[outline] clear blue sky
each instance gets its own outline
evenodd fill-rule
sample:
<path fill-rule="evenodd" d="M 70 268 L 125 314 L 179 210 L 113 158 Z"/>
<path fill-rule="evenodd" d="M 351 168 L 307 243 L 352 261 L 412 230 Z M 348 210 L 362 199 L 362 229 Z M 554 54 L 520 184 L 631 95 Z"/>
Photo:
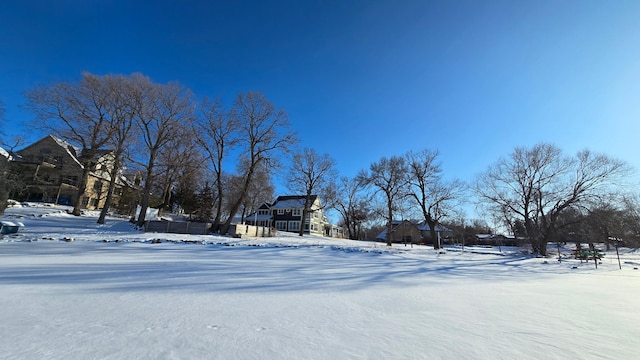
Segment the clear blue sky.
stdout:
<path fill-rule="evenodd" d="M 142 72 L 156 82 L 179 81 L 199 96 L 218 96 L 230 103 L 238 92 L 261 91 L 277 106 L 286 110 L 304 145 L 335 157 L 341 175 L 352 176 L 383 156 L 400 155 L 408 150 L 439 149 L 446 176 L 469 180 L 501 156 L 507 156 L 515 146 L 530 146 L 542 141 L 554 143 L 570 153 L 585 148 L 615 156 L 640 169 L 640 1 L 512 1 L 404 1 L 400 0 L 368 1 L 133 1 L 63 0 L 55 1 L 5 0 L 0 2 L 0 95 L 7 109 L 3 129 L 5 137 L 21 131 L 19 124 L 32 116 L 21 109 L 24 91 L 38 84 L 79 79 L 82 70 L 97 74 Z"/>

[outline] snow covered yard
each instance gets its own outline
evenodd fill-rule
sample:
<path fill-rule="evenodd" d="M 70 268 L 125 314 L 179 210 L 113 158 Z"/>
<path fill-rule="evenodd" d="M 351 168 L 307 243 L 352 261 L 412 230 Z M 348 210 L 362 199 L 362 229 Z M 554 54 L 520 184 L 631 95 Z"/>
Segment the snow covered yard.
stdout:
<path fill-rule="evenodd" d="M 427 247 L 386 247 L 379 244 L 310 237 L 284 236 L 266 239 L 245 240 L 207 236 L 138 233 L 124 220 L 111 218 L 106 225 L 98 226 L 94 214 L 76 218 L 52 208 L 8 208 L 6 217 L 26 223 L 20 235 L 0 238 L 0 353 L 4 359 L 466 359 L 630 359 L 639 357 L 640 319 L 636 298 L 640 295 L 640 271 L 634 270 L 637 253 L 623 253 L 623 269 L 619 271 L 616 256 L 608 253 L 597 271 L 591 262 L 534 258 L 516 251 L 500 253 L 495 249 L 450 249 L 443 255 Z"/>

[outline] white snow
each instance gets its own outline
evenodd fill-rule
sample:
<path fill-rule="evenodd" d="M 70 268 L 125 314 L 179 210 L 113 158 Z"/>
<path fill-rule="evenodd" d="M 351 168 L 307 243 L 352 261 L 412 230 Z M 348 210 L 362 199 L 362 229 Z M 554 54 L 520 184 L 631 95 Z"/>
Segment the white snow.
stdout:
<path fill-rule="evenodd" d="M 137 232 L 126 220 L 108 217 L 106 225 L 97 225 L 95 212 L 74 218 L 59 207 L 27 206 L 8 208 L 3 219 L 25 223 L 19 234 L 0 238 L 0 355 L 3 359 L 507 359 L 639 359 L 640 315 L 637 304 L 640 288 L 640 253 L 622 248 L 622 271 L 613 252 L 608 252 L 596 271 L 594 264 L 566 258 L 560 263 L 554 258 L 535 258 L 516 249 L 470 248 L 449 248 L 444 254 L 427 247 L 383 246 L 385 244 L 292 235 L 246 240 L 220 237 Z"/>
<path fill-rule="evenodd" d="M 8 152 L 4 149 L 0 147 L 0 156 L 2 156 L 8 159 L 8 160 L 12 160 L 11 156 L 10 156 L 9 152 Z"/>

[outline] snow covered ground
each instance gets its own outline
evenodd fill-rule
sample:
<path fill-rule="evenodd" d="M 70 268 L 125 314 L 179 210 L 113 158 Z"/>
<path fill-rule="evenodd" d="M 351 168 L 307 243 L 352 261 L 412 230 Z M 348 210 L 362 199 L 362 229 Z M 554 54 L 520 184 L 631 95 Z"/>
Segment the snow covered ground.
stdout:
<path fill-rule="evenodd" d="M 25 223 L 18 235 L 0 237 L 0 357 L 6 359 L 635 359 L 640 358 L 640 314 L 637 301 L 640 291 L 640 253 L 623 249 L 621 271 L 614 253 L 608 253 L 596 271 L 593 262 L 534 258 L 515 249 L 451 248 L 442 254 L 428 247 L 411 247 L 313 237 L 281 236 L 275 238 L 243 240 L 223 237 L 140 233 L 123 219 L 111 218 L 102 226 L 96 224 L 96 214 L 74 217 L 65 213 L 63 207 L 9 207 L 3 219 Z"/>

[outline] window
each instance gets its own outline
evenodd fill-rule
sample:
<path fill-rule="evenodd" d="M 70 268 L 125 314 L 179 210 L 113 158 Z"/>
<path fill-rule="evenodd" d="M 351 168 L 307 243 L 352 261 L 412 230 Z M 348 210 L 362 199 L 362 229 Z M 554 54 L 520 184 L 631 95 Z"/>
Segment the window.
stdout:
<path fill-rule="evenodd" d="M 284 209 L 278 209 L 277 212 L 278 215 L 283 215 L 284 213 Z"/>
<path fill-rule="evenodd" d="M 276 229 L 279 230 L 286 231 L 287 229 L 287 222 L 285 221 L 276 221 L 275 224 Z"/>
<path fill-rule="evenodd" d="M 289 231 L 299 231 L 300 229 L 300 221 L 289 221 Z"/>
<path fill-rule="evenodd" d="M 61 182 L 69 185 L 76 186 L 78 183 L 78 176 L 62 176 L 61 178 Z"/>
<path fill-rule="evenodd" d="M 293 209 L 292 215 L 295 216 L 301 216 L 302 214 L 302 209 Z"/>

